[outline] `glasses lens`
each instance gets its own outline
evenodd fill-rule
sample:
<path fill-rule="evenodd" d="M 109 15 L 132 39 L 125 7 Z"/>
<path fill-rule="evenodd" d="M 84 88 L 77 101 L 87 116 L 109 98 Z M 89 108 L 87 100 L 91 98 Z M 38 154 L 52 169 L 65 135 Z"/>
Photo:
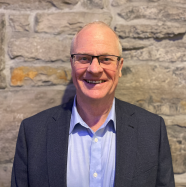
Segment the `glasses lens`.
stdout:
<path fill-rule="evenodd" d="M 101 66 L 104 68 L 113 69 L 111 68 L 116 68 L 118 59 L 119 58 L 115 56 L 103 55 L 99 57 L 99 61 Z"/>
<path fill-rule="evenodd" d="M 75 56 L 74 54 L 74 58 L 75 62 L 73 63 L 78 64 L 90 64 L 92 59 L 93 58 L 89 55 L 80 54 L 76 54 Z"/>

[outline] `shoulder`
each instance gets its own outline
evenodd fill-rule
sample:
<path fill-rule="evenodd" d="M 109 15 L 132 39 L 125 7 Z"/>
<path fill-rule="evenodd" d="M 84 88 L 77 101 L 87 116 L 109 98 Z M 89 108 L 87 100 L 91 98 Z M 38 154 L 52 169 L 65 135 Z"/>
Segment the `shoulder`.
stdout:
<path fill-rule="evenodd" d="M 116 99 L 116 114 L 119 110 L 123 112 L 119 112 L 120 114 L 122 113 L 122 115 L 126 115 L 130 116 L 134 115 L 135 116 L 137 121 L 142 125 L 140 126 L 149 126 L 147 127 L 154 126 L 152 127 L 156 126 L 158 129 L 160 126 L 162 120 L 163 122 L 163 118 L 160 116 L 156 114 L 150 112 L 142 108 L 137 106 L 118 99 Z"/>
<path fill-rule="evenodd" d="M 43 120 L 44 120 L 49 117 L 50 117 L 56 113 L 57 112 L 61 111 L 62 109 L 62 105 L 58 105 L 60 106 L 56 106 L 45 110 L 38 113 L 23 120 L 24 121 L 26 122 L 40 120 L 38 121 Z"/>
<path fill-rule="evenodd" d="M 121 109 L 126 113 L 130 115 L 130 114 L 135 113 L 139 114 L 143 116 L 145 115 L 146 116 L 155 117 L 159 117 L 158 115 L 150 112 L 140 107 L 129 103 L 118 99 L 116 97 L 116 107 Z"/>
<path fill-rule="evenodd" d="M 55 120 L 61 115 L 63 115 L 65 118 L 65 115 L 67 111 L 71 111 L 73 102 L 73 100 L 68 101 L 70 102 L 64 104 L 53 107 L 40 112 L 32 116 L 27 118 L 22 121 L 22 124 L 24 124 L 24 126 L 31 126 L 32 128 L 35 127 L 39 126 L 41 127 L 46 124 L 49 119 L 52 118 Z"/>

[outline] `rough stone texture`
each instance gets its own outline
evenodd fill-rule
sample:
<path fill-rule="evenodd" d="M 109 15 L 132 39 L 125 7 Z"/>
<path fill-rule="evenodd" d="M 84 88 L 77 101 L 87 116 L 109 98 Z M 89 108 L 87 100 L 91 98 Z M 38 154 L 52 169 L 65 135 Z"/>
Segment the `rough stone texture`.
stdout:
<path fill-rule="evenodd" d="M 164 42 L 158 43 L 143 49 L 137 50 L 125 51 L 124 50 L 123 55 L 127 60 L 131 60 L 152 61 L 157 61 L 164 62 L 162 61 L 169 62 L 182 62 L 186 61 L 186 52 L 185 54 L 186 46 L 186 42 L 178 41 L 180 42 L 175 42 L 171 41 L 173 42 Z"/>
<path fill-rule="evenodd" d="M 12 39 L 9 44 L 9 54 L 12 59 L 19 57 L 19 59 L 26 61 L 38 60 L 51 61 L 55 61 L 60 60 L 65 61 L 69 61 L 70 57 L 70 52 L 71 38 L 67 38 L 59 39 L 53 38 L 34 37 L 30 38 L 26 38 Z"/>
<path fill-rule="evenodd" d="M 12 164 L 10 163 L 6 164 L 0 164 L 0 187 L 10 187 L 11 184 L 10 183 L 12 168 Z"/>
<path fill-rule="evenodd" d="M 5 63 L 5 53 L 4 48 L 5 32 L 5 18 L 4 14 L 0 14 L 0 89 L 2 89 L 6 88 L 6 79 L 5 74 L 1 71 L 4 69 Z"/>
<path fill-rule="evenodd" d="M 178 183 L 178 185 L 177 183 L 175 187 L 186 187 L 186 183 L 184 184 L 182 184 Z"/>
<path fill-rule="evenodd" d="M 96 8 L 103 9 L 104 8 L 105 0 L 84 0 L 83 5 L 85 7 L 89 9 Z"/>
<path fill-rule="evenodd" d="M 174 126 L 168 126 L 167 129 L 171 151 L 173 161 L 173 165 L 174 173 L 179 174 L 185 173 L 186 171 L 186 128 L 184 127 L 176 126 L 176 125 Z"/>
<path fill-rule="evenodd" d="M 5 37 L 4 39 L 5 35 L 5 18 L 4 14 L 0 14 L 0 72 L 4 67 L 4 54 L 5 56 L 4 51 L 4 41 Z"/>
<path fill-rule="evenodd" d="M 39 33 L 43 32 L 57 34 L 74 34 L 78 31 L 86 24 L 97 20 L 102 21 L 110 25 L 112 18 L 111 14 L 107 12 L 100 13 L 80 12 L 77 15 L 77 12 L 63 12 L 65 13 L 59 12 L 61 13 L 50 13 L 52 14 L 46 13 L 41 13 L 43 14 L 38 13 L 36 16 L 36 32 L 40 32 Z"/>
<path fill-rule="evenodd" d="M 129 0 L 113 0 L 111 4 L 111 5 L 115 7 L 115 6 L 119 6 L 124 4 L 125 3 L 129 2 Z"/>
<path fill-rule="evenodd" d="M 2 89 L 6 88 L 6 75 L 2 72 L 0 72 L 0 89 Z"/>
<path fill-rule="evenodd" d="M 34 66 L 30 67 L 21 66 L 23 67 L 19 67 L 12 69 L 11 80 L 11 85 L 14 86 L 39 86 L 58 85 L 67 85 L 69 82 L 70 84 L 71 76 L 71 70 L 64 67 L 55 67 L 57 68 L 47 66 L 33 67 Z"/>
<path fill-rule="evenodd" d="M 184 76 L 186 71 L 184 66 L 179 68 L 181 69 L 177 69 L 177 67 L 172 66 L 154 65 L 144 64 L 135 65 L 125 66 L 122 71 L 123 76 L 120 78 L 116 93 L 116 96 L 123 100 L 124 100 L 139 106 L 159 115 L 186 115 L 186 80 Z"/>
<path fill-rule="evenodd" d="M 174 27 L 166 25 L 143 25 L 130 25 L 118 24 L 117 26 L 116 24 L 115 30 L 119 37 L 122 38 L 163 38 L 170 37 L 168 38 L 175 36 L 179 34 L 185 34 L 186 32 L 186 26 L 185 28 L 182 26 L 178 27 Z"/>
<path fill-rule="evenodd" d="M 122 72 L 123 76 L 120 79 L 120 81 L 118 87 L 122 89 L 135 89 L 146 88 L 152 90 L 169 90 L 174 91 L 166 94 L 168 94 L 172 97 L 172 92 L 179 93 L 180 92 L 176 92 L 182 90 L 184 94 L 185 92 L 184 88 L 186 88 L 186 67 L 184 66 L 177 67 L 175 66 L 157 65 L 153 65 L 146 63 L 143 64 L 126 66 L 123 67 Z M 179 95 L 183 98 L 186 98 L 186 95 Z M 186 107 L 186 103 L 184 101 L 182 106 Z M 169 97 L 172 99 L 174 98 Z"/>
<path fill-rule="evenodd" d="M 73 4 L 73 6 L 77 4 L 77 3 L 81 1 L 79 0 L 48 0 L 48 4 L 49 3 L 55 7 L 61 9 L 63 9 L 70 6 L 71 5 L 72 6 Z M 46 0 L 42 0 L 44 1 Z"/>
<path fill-rule="evenodd" d="M 186 187 L 185 178 L 186 180 L 186 173 L 182 174 L 175 174 L 174 179 L 175 177 L 176 187 Z"/>
<path fill-rule="evenodd" d="M 172 3 L 170 2 L 175 3 L 181 3 L 185 4 L 185 0 L 142 0 L 140 2 L 157 2 L 168 3 Z M 140 1 L 138 0 L 113 0 L 111 4 L 111 5 L 115 7 L 120 6 L 126 3 L 133 2 L 138 2 Z"/>
<path fill-rule="evenodd" d="M 155 5 L 150 6 L 143 5 L 145 6 L 135 6 L 127 5 L 129 6 L 125 6 L 118 14 L 123 18 L 128 21 L 136 19 L 152 19 L 166 21 L 175 21 L 182 22 L 186 20 L 186 8 L 182 7 L 171 6 L 165 5 L 159 5 L 155 6 Z"/>
<path fill-rule="evenodd" d="M 150 41 L 143 41 L 132 39 L 122 39 L 124 40 L 120 40 L 120 42 L 122 46 L 122 48 L 124 51 L 129 50 L 137 50 L 142 49 L 151 45 L 152 45 L 152 42 Z"/>
<path fill-rule="evenodd" d="M 49 9 L 53 7 L 62 9 L 66 7 L 69 7 L 69 5 L 74 5 L 78 3 L 80 1 L 78 0 L 47 0 L 49 1 L 43 0 L 31 0 L 33 1 L 27 0 L 0 0 L 0 8 L 8 9 L 19 10 L 40 10 Z"/>
<path fill-rule="evenodd" d="M 121 40 L 120 39 L 121 46 L 122 44 L 122 48 L 125 52 L 125 50 L 131 50 L 142 49 L 151 45 L 152 45 L 152 41 L 148 40 L 149 41 L 142 41 L 135 39 L 127 39 L 129 38 Z"/>
<path fill-rule="evenodd" d="M 177 125 L 181 126 L 186 127 L 186 115 L 182 114 L 184 115 L 178 115 L 180 114 L 176 115 L 171 115 L 173 116 L 167 115 L 161 115 L 164 119 L 165 120 L 165 124 L 168 125 Z"/>
<path fill-rule="evenodd" d="M 178 3 L 185 4 L 185 0 L 167 0 L 167 2 L 171 2 Z M 185 183 L 185 185 L 186 185 L 186 184 Z"/>
<path fill-rule="evenodd" d="M 15 31 L 29 31 L 30 29 L 29 15 L 27 14 L 23 14 L 25 15 L 10 15 L 9 17 L 9 21 L 11 26 L 14 32 Z"/>

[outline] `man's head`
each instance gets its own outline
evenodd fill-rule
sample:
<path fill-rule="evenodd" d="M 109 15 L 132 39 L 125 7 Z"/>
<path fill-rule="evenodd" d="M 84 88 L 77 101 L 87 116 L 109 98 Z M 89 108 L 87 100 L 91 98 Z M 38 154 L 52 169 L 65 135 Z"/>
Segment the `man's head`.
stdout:
<path fill-rule="evenodd" d="M 98 99 L 113 99 L 118 80 L 121 75 L 121 71 L 123 63 L 123 58 L 119 58 L 122 53 L 122 49 L 117 36 L 113 30 L 103 22 L 95 22 L 87 25 L 77 33 L 73 39 L 71 47 L 71 54 L 85 54 L 93 56 L 108 55 L 114 55 L 112 62 L 108 65 L 103 63 L 100 60 L 103 57 L 99 57 L 99 61 L 98 63 L 98 58 L 94 57 L 91 63 L 86 65 L 86 66 L 82 64 L 77 62 L 76 56 L 72 56 L 71 60 L 72 72 L 72 76 L 73 80 L 76 90 L 77 97 L 81 97 L 81 98 L 93 100 Z M 105 61 L 109 61 L 109 58 L 105 58 Z M 84 61 L 87 58 L 83 58 Z"/>

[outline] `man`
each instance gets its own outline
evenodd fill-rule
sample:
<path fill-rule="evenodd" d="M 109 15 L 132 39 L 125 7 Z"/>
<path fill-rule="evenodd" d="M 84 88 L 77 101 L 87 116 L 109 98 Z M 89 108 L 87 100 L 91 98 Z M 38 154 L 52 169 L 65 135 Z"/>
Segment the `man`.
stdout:
<path fill-rule="evenodd" d="M 38 114 L 23 121 L 21 125 L 18 137 L 14 162 L 12 173 L 12 187 L 62 187 L 66 186 L 71 187 L 144 187 L 175 187 L 170 150 L 164 122 L 162 118 L 145 110 L 114 98 L 115 90 L 120 76 L 123 63 L 123 58 L 121 58 L 122 49 L 117 36 L 107 25 L 101 22 L 94 22 L 84 27 L 81 31 L 77 33 L 72 42 L 71 53 L 72 78 L 76 89 L 76 95 L 74 99 L 63 105 L 49 109 Z"/>

